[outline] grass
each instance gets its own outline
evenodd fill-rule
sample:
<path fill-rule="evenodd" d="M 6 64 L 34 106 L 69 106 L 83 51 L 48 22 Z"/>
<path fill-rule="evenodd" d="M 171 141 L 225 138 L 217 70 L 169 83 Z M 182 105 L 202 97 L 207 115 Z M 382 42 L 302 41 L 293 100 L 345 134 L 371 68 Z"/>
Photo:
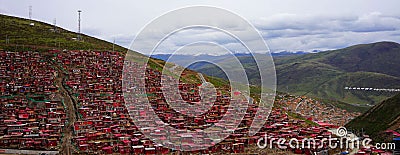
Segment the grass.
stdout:
<path fill-rule="evenodd" d="M 348 103 L 349 105 L 354 104 L 366 105 L 367 104 L 374 105 L 394 95 L 389 93 L 352 91 L 344 90 L 344 87 L 349 86 L 376 88 L 396 88 L 400 87 L 400 71 L 392 68 L 400 68 L 400 59 L 393 59 L 400 56 L 400 44 L 389 42 L 379 42 L 377 43 L 358 45 L 342 49 L 322 52 L 311 54 L 292 56 L 274 58 L 277 80 L 277 90 L 297 95 L 303 95 Z M 256 85 L 260 85 L 260 76 L 258 73 L 258 69 L 254 61 L 248 56 L 237 57 L 245 68 L 250 84 Z M 217 67 L 209 64 L 204 64 L 194 69 L 205 74 L 222 78 L 227 79 L 223 71 Z M 233 59 L 225 59 L 218 63 L 225 64 L 234 63 Z"/>
<path fill-rule="evenodd" d="M 361 112 L 361 113 L 365 112 L 369 109 L 371 108 L 368 106 L 363 105 L 351 104 L 348 103 L 335 100 L 324 99 L 318 98 L 318 100 L 322 101 L 324 103 L 328 103 L 332 104 L 337 107 L 341 109 L 343 109 L 349 112 Z"/>
<path fill-rule="evenodd" d="M 301 120 L 304 120 L 306 124 L 308 124 L 312 126 L 320 126 L 318 124 L 312 121 L 308 120 L 305 118 L 296 113 L 291 112 L 287 112 L 287 115 L 293 118 Z"/>
<path fill-rule="evenodd" d="M 346 73 L 331 79 L 327 82 L 320 86 L 320 88 L 310 92 L 310 95 L 333 100 L 337 100 L 343 102 L 362 105 L 371 104 L 375 104 L 394 95 L 393 93 L 385 93 L 374 91 L 349 90 L 345 90 L 344 87 L 350 86 L 379 88 L 397 88 L 394 86 L 400 86 L 400 79 L 396 77 L 390 76 L 384 74 L 369 72 L 354 72 L 352 73 Z"/>
<path fill-rule="evenodd" d="M 359 131 L 364 130 L 366 134 L 370 135 L 373 139 L 379 142 L 384 141 L 391 141 L 391 139 L 385 139 L 383 132 L 388 129 L 392 129 L 395 130 L 399 128 L 400 120 L 399 121 L 400 115 L 400 106 L 397 105 L 400 103 L 400 94 L 386 100 L 375 106 L 366 112 L 362 115 L 354 119 L 347 124 L 345 127 L 355 129 Z"/>
<path fill-rule="evenodd" d="M 43 51 L 47 51 L 50 49 L 54 49 L 81 50 L 107 50 L 109 51 L 113 49 L 113 45 L 109 42 L 92 37 L 82 34 L 82 41 L 77 41 L 76 39 L 78 35 L 77 33 L 69 31 L 59 27 L 55 27 L 52 25 L 43 22 L 30 20 L 21 18 L 4 15 L 0 15 L 0 49 L 11 51 L 25 51 L 30 50 Z M 114 49 L 119 52 L 124 53 L 128 50 L 120 45 L 115 45 Z M 34 25 L 29 25 L 34 22 Z"/>

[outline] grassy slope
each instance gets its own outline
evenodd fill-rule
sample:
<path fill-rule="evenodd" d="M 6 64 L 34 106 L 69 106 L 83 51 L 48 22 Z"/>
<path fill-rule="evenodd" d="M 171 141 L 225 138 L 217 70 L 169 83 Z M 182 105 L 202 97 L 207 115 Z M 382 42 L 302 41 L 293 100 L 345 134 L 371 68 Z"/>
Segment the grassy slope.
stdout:
<path fill-rule="evenodd" d="M 400 77 L 400 70 L 394 68 L 400 67 L 400 59 L 396 59 L 400 56 L 400 44 L 395 43 L 391 42 L 378 42 L 380 43 L 365 44 L 353 46 L 343 49 L 330 52 L 330 53 L 320 61 L 337 67 L 348 72 L 364 71 L 369 72 L 374 72 L 381 73 L 393 76 Z"/>
<path fill-rule="evenodd" d="M 284 91 L 284 86 L 289 86 L 288 91 L 297 94 L 305 93 L 303 90 L 309 91 L 310 96 L 316 96 L 322 98 L 333 99 L 348 103 L 363 104 L 375 104 L 394 95 L 390 93 L 355 91 L 346 91 L 343 87 L 350 86 L 362 87 L 383 88 L 396 88 L 400 86 L 399 70 L 393 69 L 400 67 L 400 60 L 393 58 L 400 57 L 400 44 L 389 42 L 380 42 L 378 43 L 357 45 L 338 50 L 322 52 L 320 53 L 276 59 L 278 74 L 278 89 Z M 298 63 L 307 67 L 297 68 L 296 72 L 300 74 L 295 82 L 290 82 L 292 77 L 285 76 L 285 72 L 293 73 L 290 68 L 282 68 L 279 66 L 283 66 L 294 63 Z M 303 91 L 299 90 L 300 86 Z M 314 79 L 315 83 L 312 82 Z"/>
<path fill-rule="evenodd" d="M 319 89 L 316 89 L 311 92 L 310 91 L 310 95 L 318 96 L 329 99 L 339 99 L 344 102 L 351 103 L 361 103 L 374 104 L 387 98 L 392 97 L 393 93 L 386 92 L 370 91 L 357 91 L 353 90 L 353 91 L 343 89 L 344 87 L 349 86 L 353 86 L 379 88 L 396 88 L 393 86 L 400 86 L 400 78 L 379 73 L 367 72 L 349 72 L 333 78 L 327 82 L 321 85 Z"/>
<path fill-rule="evenodd" d="M 106 41 L 102 40 L 89 36 L 82 34 L 82 41 L 76 41 L 72 38 L 77 38 L 77 34 L 73 32 L 57 27 L 56 30 L 58 31 L 54 31 L 54 26 L 41 22 L 37 21 L 33 21 L 26 19 L 4 15 L 0 15 L 0 49 L 15 51 L 13 50 L 31 50 L 33 49 L 43 51 L 56 48 L 56 49 L 81 50 L 112 50 L 112 44 Z M 118 45 L 115 45 L 115 50 L 118 51 L 125 52 L 128 50 Z M 8 45 L 6 42 L 6 38 L 10 39 L 9 40 Z M 34 23 L 34 26 L 31 26 L 30 23 Z"/>
<path fill-rule="evenodd" d="M 362 115 L 349 122 L 346 127 L 359 130 L 360 132 L 362 128 L 365 132 L 367 134 L 378 141 L 384 141 L 383 132 L 388 129 L 391 129 L 399 131 L 400 129 L 400 125 L 399 127 L 400 122 L 399 117 L 400 119 L 400 94 L 395 96 L 386 100 L 375 106 Z"/>
<path fill-rule="evenodd" d="M 306 94 L 310 96 L 329 99 L 354 104 L 375 104 L 393 95 L 392 93 L 371 92 L 353 91 L 343 90 L 347 86 L 363 87 L 384 88 L 396 88 L 400 87 L 400 71 L 393 68 L 400 68 L 400 59 L 394 59 L 400 56 L 400 44 L 389 42 L 380 42 L 378 43 L 358 45 L 338 50 L 321 52 L 319 53 L 296 56 L 278 57 L 274 58 L 277 74 L 278 90 L 284 92 L 288 92 L 293 94 L 302 95 Z M 259 84 L 259 76 L 256 70 L 255 64 L 248 60 L 248 57 L 239 57 L 246 69 L 251 84 Z M 211 65 L 199 65 L 200 67 L 194 70 L 210 75 L 216 76 L 221 78 L 225 78 L 222 71 Z M 229 62 L 233 60 L 222 60 Z"/>

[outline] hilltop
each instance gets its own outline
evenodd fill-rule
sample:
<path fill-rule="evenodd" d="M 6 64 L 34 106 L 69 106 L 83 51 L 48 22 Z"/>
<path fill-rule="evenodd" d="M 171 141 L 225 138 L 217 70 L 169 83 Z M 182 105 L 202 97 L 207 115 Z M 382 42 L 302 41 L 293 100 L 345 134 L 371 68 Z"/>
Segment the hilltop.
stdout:
<path fill-rule="evenodd" d="M 17 51 L 36 50 L 45 51 L 51 49 L 83 50 L 112 50 L 113 48 L 112 43 L 93 37 L 83 34 L 81 36 L 82 40 L 78 42 L 77 38 L 78 34 L 74 32 L 69 31 L 60 27 L 52 25 L 39 21 L 32 20 L 16 17 L 9 16 L 0 14 L 0 49 L 8 50 L 12 51 L 19 50 Z M 120 45 L 115 45 L 114 49 L 117 51 L 125 52 L 128 50 Z"/>

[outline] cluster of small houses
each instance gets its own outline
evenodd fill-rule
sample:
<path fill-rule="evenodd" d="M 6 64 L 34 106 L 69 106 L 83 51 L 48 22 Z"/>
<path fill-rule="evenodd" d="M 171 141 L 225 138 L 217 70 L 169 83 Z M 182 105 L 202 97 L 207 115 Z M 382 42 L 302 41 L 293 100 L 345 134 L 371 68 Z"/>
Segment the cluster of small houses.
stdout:
<path fill-rule="evenodd" d="M 373 88 L 357 87 L 346 87 L 343 89 L 348 90 L 354 90 L 369 91 L 380 91 L 395 92 L 400 92 L 400 89 L 386 88 Z"/>
<path fill-rule="evenodd" d="M 56 72 L 48 62 L 44 61 L 44 58 L 37 52 L 8 52 L 0 51 L 0 144 L 1 148 L 30 149 L 55 150 L 59 148 L 60 141 L 62 137 L 62 134 L 67 118 L 62 100 L 54 95 L 58 92 L 58 87 L 54 84 L 55 80 Z"/>
<path fill-rule="evenodd" d="M 161 84 L 161 72 L 134 63 L 126 65 L 123 54 L 116 52 L 81 51 L 52 51 L 54 55 L 51 60 L 46 61 L 36 52 L 0 52 L 0 76 L 2 76 L 0 83 L 1 100 L 0 141 L 0 147 L 7 148 L 49 149 L 59 147 L 63 131 L 67 118 L 62 100 L 57 100 L 56 94 L 59 90 L 54 84 L 56 75 L 56 71 L 48 61 L 52 61 L 60 66 L 68 77 L 63 80 L 63 84 L 75 101 L 78 118 L 73 125 L 73 136 L 72 141 L 75 153 L 91 154 L 95 153 L 110 154 L 116 153 L 123 154 L 164 154 L 174 152 L 182 148 L 199 147 L 209 147 L 205 150 L 193 151 L 193 153 L 214 153 L 218 152 L 231 153 L 246 153 L 246 148 L 256 145 L 258 139 L 266 136 L 276 138 L 295 138 L 300 141 L 305 138 L 313 138 L 317 139 L 328 138 L 332 134 L 327 130 L 336 126 L 328 123 L 315 127 L 302 120 L 289 117 L 285 110 L 274 108 L 263 127 L 255 136 L 248 136 L 250 126 L 257 110 L 257 106 L 251 103 L 246 110 L 233 113 L 229 111 L 229 106 L 233 101 L 229 95 L 219 93 L 204 95 L 216 99 L 212 107 L 194 108 L 196 104 L 202 104 L 198 84 L 189 84 L 179 81 L 178 87 L 180 94 L 163 91 Z M 164 131 L 165 125 L 179 131 L 184 130 L 200 131 L 209 128 L 214 124 L 221 121 L 227 125 L 233 124 L 228 120 L 224 120 L 224 115 L 243 115 L 243 119 L 234 132 L 217 145 L 201 144 L 189 136 L 177 133 L 169 133 Z M 139 69 L 144 69 L 146 74 L 140 78 L 146 81 L 142 88 L 134 87 L 122 87 L 122 71 L 138 74 Z M 177 111 L 170 107 L 170 103 L 179 104 L 178 97 L 193 106 L 186 110 L 193 110 L 202 114 L 191 117 L 187 115 L 185 109 Z M 324 146 L 316 149 L 285 149 L 298 154 L 309 154 L 328 150 L 327 144 L 314 144 Z M 170 146 L 158 144 L 148 138 L 144 135 L 150 134 L 155 137 L 166 139 L 177 143 Z M 144 92 L 141 97 L 124 96 L 122 89 Z M 295 98 L 294 100 L 277 100 L 277 104 L 286 105 L 299 99 Z M 143 127 L 135 125 L 132 115 L 136 120 L 149 126 Z M 167 77 L 166 82 L 173 82 L 173 77 Z M 143 106 L 145 102 L 143 98 L 147 99 L 150 106 Z M 309 116 L 314 118 L 324 114 L 319 113 Z M 158 115 L 158 120 L 154 120 L 152 114 Z M 341 125 L 343 122 L 338 121 L 333 124 Z M 130 102 L 125 105 L 124 99 Z M 277 142 L 273 142 L 274 146 L 278 146 Z M 306 113 L 305 108 L 301 111 Z M 123 69 L 125 64 L 127 69 Z M 315 103 L 310 101 L 306 103 Z M 282 145 L 290 145 L 286 143 Z"/>
<path fill-rule="evenodd" d="M 295 112 L 301 114 L 303 117 L 315 122 L 322 124 L 331 124 L 335 126 L 343 126 L 351 120 L 358 116 L 362 114 L 358 112 L 349 112 L 343 109 L 337 107 L 330 104 L 324 103 L 320 101 L 309 98 L 305 96 L 282 95 L 277 96 L 277 101 L 284 105 L 287 110 Z"/>

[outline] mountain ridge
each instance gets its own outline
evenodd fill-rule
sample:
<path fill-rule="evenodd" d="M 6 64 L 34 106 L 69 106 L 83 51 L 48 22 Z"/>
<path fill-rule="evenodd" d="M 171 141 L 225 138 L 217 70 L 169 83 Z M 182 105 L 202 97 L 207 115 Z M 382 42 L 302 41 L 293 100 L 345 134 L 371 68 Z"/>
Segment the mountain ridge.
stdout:
<path fill-rule="evenodd" d="M 285 56 L 302 55 L 320 52 L 315 50 L 313 50 L 317 52 L 311 52 L 297 51 L 293 52 L 287 51 L 283 51 L 279 52 L 271 53 L 271 56 L 276 57 Z M 189 55 L 191 54 L 185 55 L 180 54 L 176 54 L 173 56 L 188 57 L 192 57 L 192 59 L 195 59 L 195 57 L 200 57 L 198 58 L 207 57 L 214 57 L 214 59 L 221 59 L 227 56 L 228 55 L 230 56 L 230 54 L 219 55 L 210 55 L 206 54 L 194 55 Z M 153 54 L 155 55 L 151 55 L 151 57 L 159 59 L 166 61 L 169 60 L 167 59 L 173 55 L 171 54 Z M 250 54 L 248 53 L 235 53 L 232 55 L 237 56 L 250 56 Z"/>
<path fill-rule="evenodd" d="M 375 104 L 394 95 L 394 94 L 375 92 L 360 92 L 344 90 L 345 86 L 386 88 L 390 89 L 400 87 L 400 71 L 392 68 L 400 68 L 400 60 L 394 58 L 400 57 L 400 44 L 393 42 L 384 41 L 368 44 L 364 44 L 356 45 L 341 49 L 325 51 L 310 54 L 300 55 L 295 55 L 280 57 L 274 57 L 275 66 L 277 74 L 278 90 L 298 95 L 307 95 L 314 97 L 331 99 L 353 104 Z M 192 64 L 189 68 L 208 75 L 216 76 L 222 78 L 227 78 L 218 67 L 206 63 L 201 64 Z M 260 76 L 253 72 L 257 72 L 256 65 L 250 61 L 248 56 L 238 56 L 239 61 L 245 66 L 251 84 L 258 85 L 259 81 L 251 79 L 258 79 Z M 223 63 L 229 63 L 230 59 L 225 59 Z M 183 61 L 188 59 L 181 58 Z"/>

